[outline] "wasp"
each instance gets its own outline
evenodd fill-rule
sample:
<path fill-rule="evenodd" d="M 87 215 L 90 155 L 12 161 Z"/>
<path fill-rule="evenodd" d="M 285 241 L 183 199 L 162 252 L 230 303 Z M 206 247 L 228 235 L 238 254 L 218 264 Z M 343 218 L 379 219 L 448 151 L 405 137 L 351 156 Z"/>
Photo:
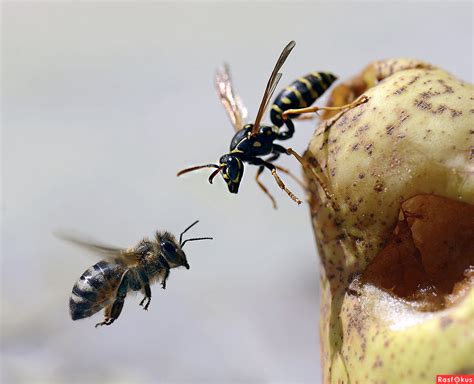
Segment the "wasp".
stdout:
<path fill-rule="evenodd" d="M 153 240 L 146 238 L 140 241 L 136 246 L 126 249 L 101 244 L 82 240 L 65 235 L 59 234 L 62 239 L 72 242 L 104 256 L 105 258 L 86 270 L 77 281 L 73 288 L 69 303 L 70 313 L 72 320 L 87 318 L 104 309 L 104 321 L 97 323 L 95 327 L 112 324 L 120 316 L 126 296 L 129 291 L 140 291 L 145 295 L 139 304 L 147 311 L 152 298 L 150 284 L 161 280 L 162 289 L 166 289 L 166 283 L 172 268 L 183 267 L 190 269 L 183 247 L 188 242 L 200 240 L 211 240 L 213 237 L 206 237 L 190 238 L 183 241 L 183 235 L 199 221 L 195 221 L 181 233 L 178 242 L 174 235 L 166 231 L 157 231 Z"/>
<path fill-rule="evenodd" d="M 207 164 L 188 168 L 180 171 L 177 176 L 204 168 L 215 168 L 208 179 L 211 184 L 216 175 L 220 173 L 227 184 L 229 192 L 237 194 L 244 172 L 244 162 L 258 167 L 255 180 L 264 193 L 269 197 L 276 209 L 276 201 L 265 186 L 259 179 L 262 173 L 266 168 L 270 171 L 279 187 L 286 192 L 289 197 L 298 204 L 302 203 L 285 185 L 276 171 L 280 171 L 294 177 L 288 170 L 272 163 L 282 154 L 293 155 L 303 166 L 307 166 L 306 161 L 291 148 L 287 148 L 274 142 L 291 139 L 295 131 L 293 122 L 288 118 L 284 118 L 283 113 L 288 110 L 295 111 L 296 108 L 304 108 L 314 103 L 335 80 L 336 76 L 328 72 L 314 72 L 298 79 L 278 94 L 273 103 L 270 114 L 272 126 L 262 125 L 262 120 L 278 83 L 282 76 L 280 70 L 296 43 L 292 41 L 285 46 L 277 60 L 266 86 L 255 120 L 253 124 L 244 124 L 248 113 L 240 98 L 234 91 L 229 68 L 226 64 L 216 72 L 215 83 L 218 95 L 227 113 L 236 132 L 231 141 L 229 152 L 221 157 L 218 164 Z M 262 156 L 269 156 L 265 160 Z M 345 107 L 336 107 L 341 109 Z"/>

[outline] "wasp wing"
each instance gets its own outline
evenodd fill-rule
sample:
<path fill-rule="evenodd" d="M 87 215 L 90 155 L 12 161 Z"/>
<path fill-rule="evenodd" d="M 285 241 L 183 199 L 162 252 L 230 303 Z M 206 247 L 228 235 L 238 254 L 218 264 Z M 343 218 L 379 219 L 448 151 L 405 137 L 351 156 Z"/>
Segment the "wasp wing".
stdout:
<path fill-rule="evenodd" d="M 269 79 L 261 102 L 259 108 L 251 134 L 253 135 L 257 134 L 260 126 L 260 124 L 273 93 L 282 75 L 279 71 L 289 55 L 296 44 L 295 41 L 290 41 L 285 47 L 281 53 L 274 67 Z"/>
<path fill-rule="evenodd" d="M 113 262 L 127 266 L 135 265 L 139 262 L 141 255 L 135 248 L 128 248 L 128 249 L 116 247 L 101 243 L 95 240 L 62 232 L 54 232 L 55 236 L 62 240 L 66 241 L 87 250 L 100 255 Z"/>
<path fill-rule="evenodd" d="M 235 94 L 229 67 L 226 63 L 216 71 L 215 80 L 215 85 L 217 93 L 236 131 L 240 130 L 243 126 L 248 113 L 239 96 Z"/>

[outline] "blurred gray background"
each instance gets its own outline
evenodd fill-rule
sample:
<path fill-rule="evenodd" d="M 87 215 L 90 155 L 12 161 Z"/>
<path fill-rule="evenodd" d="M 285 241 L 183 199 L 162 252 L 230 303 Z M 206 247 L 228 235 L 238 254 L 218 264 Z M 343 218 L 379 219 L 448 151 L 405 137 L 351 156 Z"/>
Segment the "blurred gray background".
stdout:
<path fill-rule="evenodd" d="M 330 70 L 346 79 L 374 59 L 405 56 L 420 58 L 441 66 L 463 79 L 472 81 L 472 3 L 386 3 L 212 3 L 2 2 L 2 292 L 1 311 L 2 383 L 287 383 L 320 381 L 318 333 L 318 261 L 306 204 L 298 207 L 275 185 L 268 173 L 263 178 L 281 207 L 276 212 L 253 180 L 256 168 L 248 166 L 239 194 L 231 195 L 220 177 L 211 187 L 207 182 L 209 171 L 196 172 L 178 180 L 175 175 L 183 167 L 215 161 L 228 149 L 233 130 L 213 90 L 213 72 L 224 59 L 231 64 L 236 87 L 254 117 L 272 66 L 284 45 L 293 38 L 298 43 L 285 65 L 281 86 L 313 70 Z M 120 318 L 112 327 L 93 329 L 102 316 L 74 322 L 69 319 L 68 302 L 71 287 L 84 270 L 97 261 L 97 257 L 53 238 L 52 231 L 60 229 L 90 236 L 119 246 L 130 246 L 159 228 L 178 233 L 196 219 L 202 220 L 191 235 L 213 235 L 215 241 L 190 243 L 186 249 L 191 270 L 172 270 L 166 292 L 153 285 L 153 300 L 147 313 L 137 305 L 142 296 L 128 298 Z M 315 126 L 315 122 L 299 123 L 291 146 L 302 153 Z M 279 163 L 300 173 L 297 162 L 285 157 Z M 296 194 L 304 198 L 304 191 L 285 177 Z"/>

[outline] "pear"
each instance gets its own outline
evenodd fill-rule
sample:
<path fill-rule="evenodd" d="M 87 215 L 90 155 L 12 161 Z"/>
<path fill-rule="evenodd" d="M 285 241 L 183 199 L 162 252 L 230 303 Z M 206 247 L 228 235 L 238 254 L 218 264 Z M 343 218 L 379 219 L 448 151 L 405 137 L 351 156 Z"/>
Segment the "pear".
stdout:
<path fill-rule="evenodd" d="M 324 383 L 435 383 L 437 374 L 474 373 L 474 222 L 474 87 L 439 68 L 417 60 L 398 59 L 374 62 L 353 78 L 335 88 L 328 105 L 338 106 L 351 102 L 361 95 L 367 96 L 367 101 L 337 114 L 327 111 L 312 138 L 304 157 L 310 165 L 305 170 L 313 225 L 321 262 L 321 354 Z"/>

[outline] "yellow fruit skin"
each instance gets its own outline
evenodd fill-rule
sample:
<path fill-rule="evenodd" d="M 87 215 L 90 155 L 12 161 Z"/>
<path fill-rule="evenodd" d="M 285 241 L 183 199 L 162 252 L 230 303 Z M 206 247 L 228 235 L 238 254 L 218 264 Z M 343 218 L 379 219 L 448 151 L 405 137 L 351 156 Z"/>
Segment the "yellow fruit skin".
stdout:
<path fill-rule="evenodd" d="M 474 87 L 435 67 L 403 69 L 391 75 L 364 93 L 369 98 L 368 102 L 321 123 L 314 135 L 305 156 L 312 167 L 305 170 L 314 229 L 321 260 L 321 354 L 324 383 L 434 383 L 436 374 L 474 371 L 474 289 L 456 305 L 438 312 L 419 312 L 409 303 L 369 285 L 361 286 L 356 294 L 349 286 L 383 248 L 397 223 L 401 202 L 419 194 L 432 194 L 474 204 Z M 329 202 L 316 180 L 314 173 L 324 180 L 333 196 L 333 201 Z"/>

